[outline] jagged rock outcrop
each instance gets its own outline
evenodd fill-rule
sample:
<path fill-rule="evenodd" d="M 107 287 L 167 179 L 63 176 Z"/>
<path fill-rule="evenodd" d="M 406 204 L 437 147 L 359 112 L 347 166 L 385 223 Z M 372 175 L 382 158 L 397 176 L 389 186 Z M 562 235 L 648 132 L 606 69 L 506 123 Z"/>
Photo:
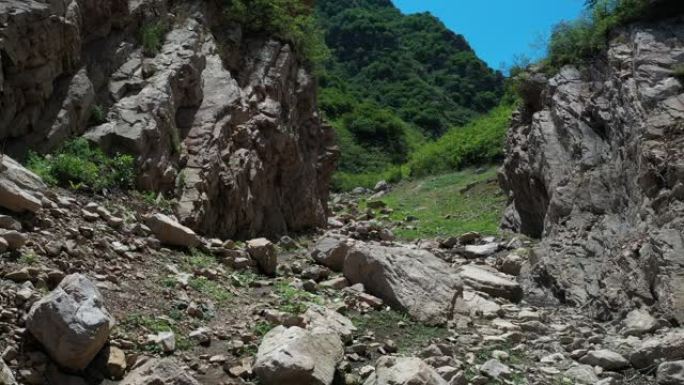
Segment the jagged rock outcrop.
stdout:
<path fill-rule="evenodd" d="M 337 155 L 332 129 L 323 125 L 317 111 L 316 81 L 291 45 L 261 36 L 244 35 L 239 26 L 226 24 L 215 1 L 119 0 L 22 1 L 14 0 L 0 3 L 0 137 L 9 153 L 21 157 L 29 150 L 50 151 L 72 137 L 83 135 L 110 153 L 130 153 L 137 159 L 138 187 L 179 197 L 176 213 L 181 222 L 199 232 L 225 237 L 271 236 L 326 224 L 328 185 Z M 140 46 L 140 30 L 153 25 L 169 27 L 159 37 L 159 51 Z M 93 126 L 93 111 L 106 110 L 106 122 Z"/>
<path fill-rule="evenodd" d="M 521 275 L 532 300 L 553 301 L 585 306 L 595 317 L 606 319 L 637 307 L 653 307 L 672 319 L 684 322 L 684 274 L 680 267 L 684 261 L 684 80 L 674 75 L 684 60 L 684 20 L 669 13 L 670 18 L 632 24 L 614 32 L 605 58 L 582 69 L 569 66 L 550 79 L 541 74 L 530 75 L 523 82 L 524 105 L 514 117 L 507 141 L 507 156 L 499 178 L 511 201 L 502 226 L 542 239 Z"/>

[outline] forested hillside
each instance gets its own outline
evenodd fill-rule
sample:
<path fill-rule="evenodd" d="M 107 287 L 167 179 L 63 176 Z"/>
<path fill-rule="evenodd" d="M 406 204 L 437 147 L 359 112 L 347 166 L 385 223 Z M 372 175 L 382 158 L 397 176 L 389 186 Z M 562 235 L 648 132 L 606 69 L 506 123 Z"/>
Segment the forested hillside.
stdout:
<path fill-rule="evenodd" d="M 325 40 L 331 53 L 320 76 L 320 105 L 327 118 L 336 128 L 342 149 L 339 171 L 354 173 L 379 171 L 408 160 L 410 153 L 425 141 L 440 137 L 451 127 L 465 124 L 498 104 L 503 92 L 503 75 L 489 68 L 479 59 L 463 37 L 449 30 L 436 18 L 429 14 L 404 15 L 388 0 L 319 0 L 317 4 L 317 15 L 325 33 Z"/>

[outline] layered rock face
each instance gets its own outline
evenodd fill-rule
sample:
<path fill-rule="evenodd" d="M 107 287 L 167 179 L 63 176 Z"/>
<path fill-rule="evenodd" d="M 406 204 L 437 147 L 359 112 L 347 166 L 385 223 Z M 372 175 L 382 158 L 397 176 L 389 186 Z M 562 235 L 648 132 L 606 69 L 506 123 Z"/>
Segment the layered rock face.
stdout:
<path fill-rule="evenodd" d="M 522 86 L 526 102 L 514 118 L 507 142 L 507 156 L 500 175 L 501 184 L 508 193 L 511 203 L 502 226 L 543 240 L 532 255 L 530 264 L 523 269 L 527 290 L 545 301 L 556 299 L 566 303 L 585 306 L 595 317 L 607 319 L 617 312 L 626 312 L 635 307 L 652 307 L 679 322 L 684 321 L 684 273 L 681 269 L 684 256 L 684 79 L 678 78 L 675 71 L 684 63 L 684 19 L 678 18 L 633 24 L 615 32 L 606 57 L 583 69 L 566 67 L 549 80 L 540 74 L 531 74 Z"/>
<path fill-rule="evenodd" d="M 269 236 L 325 224 L 328 183 L 337 156 L 332 129 L 322 125 L 316 106 L 316 82 L 291 46 L 275 40 L 245 36 L 238 27 L 221 22 L 222 11 L 211 2 L 173 2 L 162 0 L 113 1 L 105 0 L 42 1 L 12 1 L 0 3 L 0 63 L 0 135 L 9 153 L 21 157 L 29 150 L 48 151 L 81 134 L 110 153 L 130 153 L 136 157 L 139 174 L 137 187 L 178 197 L 177 214 L 182 223 L 200 232 L 225 237 Z M 159 34 L 159 49 L 142 48 L 138 37 L 147 27 L 167 25 L 167 32 Z M 91 116 L 95 106 L 106 111 L 106 122 L 93 127 Z"/>

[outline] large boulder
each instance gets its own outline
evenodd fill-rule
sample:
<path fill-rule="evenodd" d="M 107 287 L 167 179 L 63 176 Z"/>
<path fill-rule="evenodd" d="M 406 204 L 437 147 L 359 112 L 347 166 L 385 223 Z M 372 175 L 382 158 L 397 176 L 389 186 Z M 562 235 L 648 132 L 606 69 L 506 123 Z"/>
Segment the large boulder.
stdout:
<path fill-rule="evenodd" d="M 119 385 L 200 385 L 200 383 L 191 376 L 182 366 L 179 362 L 172 358 L 156 359 L 151 359 L 128 374 Z"/>
<path fill-rule="evenodd" d="M 277 257 L 279 256 L 275 245 L 266 238 L 257 238 L 247 242 L 247 250 L 250 255 L 257 263 L 262 272 L 267 275 L 272 277 L 276 275 L 278 263 Z"/>
<path fill-rule="evenodd" d="M 346 342 L 351 341 L 353 334 L 357 330 L 352 321 L 338 312 L 319 305 L 312 305 L 303 315 L 304 320 L 308 328 L 314 329 L 315 328 L 328 329 L 338 334 Z"/>
<path fill-rule="evenodd" d="M 319 239 L 314 246 L 311 255 L 315 261 L 330 268 L 334 271 L 341 272 L 344 267 L 344 262 L 350 248 L 347 243 L 347 240 L 343 238 L 331 236 L 326 236 Z"/>
<path fill-rule="evenodd" d="M 678 329 L 672 330 L 665 334 L 651 337 L 643 340 L 632 353 L 629 358 L 633 366 L 639 369 L 653 365 L 658 360 L 666 360 L 671 361 L 684 359 L 684 330 Z"/>
<path fill-rule="evenodd" d="M 337 365 L 342 359 L 344 355 L 343 343 L 338 334 L 328 329 L 315 328 L 308 330 L 297 327 L 286 328 L 282 326 L 278 326 L 266 334 L 258 350 L 254 367 L 254 371 L 261 384 L 266 385 L 328 385 L 332 383 Z"/>
<path fill-rule="evenodd" d="M 198 235 L 192 230 L 182 225 L 174 219 L 164 214 L 157 213 L 152 215 L 146 219 L 145 223 L 162 243 L 167 245 L 191 248 L 199 246 L 201 241 Z"/>
<path fill-rule="evenodd" d="M 460 267 L 458 271 L 464 283 L 476 290 L 481 291 L 496 297 L 506 298 L 512 301 L 517 302 L 521 300 L 523 296 L 523 292 L 521 286 L 517 283 L 513 277 L 494 271 L 474 265 L 465 265 Z"/>
<path fill-rule="evenodd" d="M 8 156 L 2 155 L 0 158 L 0 206 L 18 213 L 27 212 L 36 212 L 42 208 L 42 204 L 40 198 L 46 187 L 40 178 L 35 174 L 28 170 Z"/>
<path fill-rule="evenodd" d="M 347 255 L 344 265 L 344 275 L 351 284 L 362 283 L 368 292 L 382 299 L 395 308 L 406 312 L 418 321 L 434 324 L 444 323 L 453 318 L 455 302 L 462 294 L 462 284 L 457 273 L 448 264 L 427 251 L 396 247 L 387 247 L 368 244 L 357 244 Z"/>
<path fill-rule="evenodd" d="M 7 366 L 2 358 L 0 358 L 0 385 L 17 385 L 17 383 L 9 367 Z"/>
<path fill-rule="evenodd" d="M 73 370 L 82 370 L 88 365 L 106 343 L 114 323 L 114 319 L 105 308 L 103 298 L 94 284 L 84 276 L 80 274 L 73 274 L 64 278 L 57 288 L 35 303 L 31 308 L 26 320 L 27 328 L 31 333 L 42 345 L 55 362 L 63 367 Z"/>
<path fill-rule="evenodd" d="M 684 384 L 684 361 L 680 360 L 681 361 L 670 361 L 662 363 L 658 366 L 657 373 L 656 377 L 658 385 L 679 385 Z"/>
<path fill-rule="evenodd" d="M 387 356 L 379 358 L 375 367 L 375 372 L 370 375 L 364 383 L 364 385 L 447 385 L 447 383 L 438 373 L 419 358 L 411 357 L 392 357 Z"/>

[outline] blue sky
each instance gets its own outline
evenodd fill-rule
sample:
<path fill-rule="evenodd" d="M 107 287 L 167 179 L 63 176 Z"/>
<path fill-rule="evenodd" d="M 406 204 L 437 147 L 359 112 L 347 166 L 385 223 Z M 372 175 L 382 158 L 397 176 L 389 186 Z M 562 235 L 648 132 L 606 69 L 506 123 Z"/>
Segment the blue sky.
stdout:
<path fill-rule="evenodd" d="M 494 69 L 501 69 L 501 63 L 510 65 L 516 55 L 525 55 L 533 60 L 545 55 L 545 42 L 553 25 L 562 20 L 572 20 L 580 16 L 585 0 L 393 0 L 395 5 L 405 13 L 412 13 L 428 11 L 440 19 L 451 29 L 457 33 L 464 35 L 478 55 Z"/>

